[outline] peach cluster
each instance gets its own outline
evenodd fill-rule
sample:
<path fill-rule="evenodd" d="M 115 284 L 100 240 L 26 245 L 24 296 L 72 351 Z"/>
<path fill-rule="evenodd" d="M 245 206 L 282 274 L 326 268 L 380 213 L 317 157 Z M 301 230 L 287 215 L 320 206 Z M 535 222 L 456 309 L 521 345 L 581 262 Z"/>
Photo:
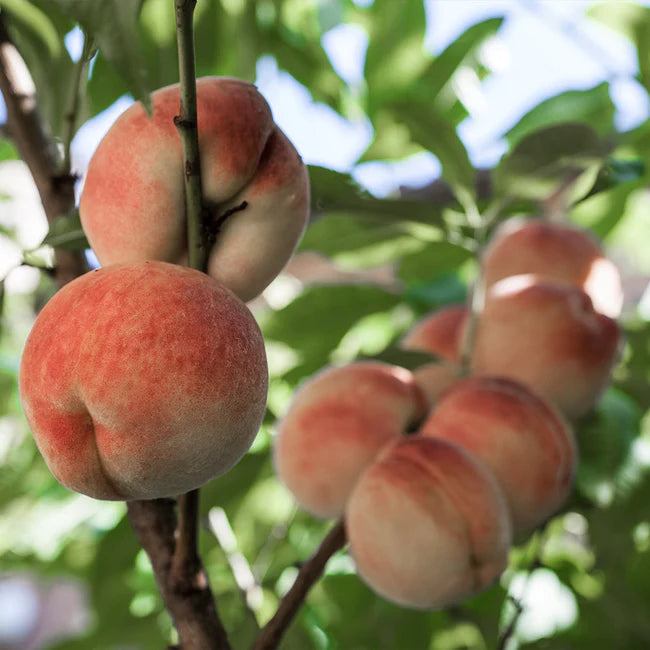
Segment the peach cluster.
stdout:
<path fill-rule="evenodd" d="M 180 110 L 179 85 L 158 89 L 152 96 L 152 117 L 138 102 L 124 112 L 106 134 L 90 162 L 80 202 L 80 215 L 85 232 L 103 268 L 76 279 L 56 294 L 39 315 L 27 340 L 20 367 L 20 391 L 25 413 L 43 457 L 59 482 L 72 489 L 99 499 L 149 499 L 174 496 L 197 487 L 231 468 L 249 448 L 260 426 L 266 403 L 268 377 L 263 337 L 244 301 L 256 297 L 274 278 L 290 258 L 305 227 L 308 215 L 309 185 L 305 167 L 296 150 L 274 122 L 268 104 L 252 84 L 233 78 L 208 77 L 197 80 L 197 122 L 203 198 L 205 242 L 209 247 L 206 274 L 188 268 L 183 154 L 175 119 Z"/>
<path fill-rule="evenodd" d="M 402 346 L 435 354 L 439 359 L 411 371 L 381 363 L 359 362 L 322 371 L 300 387 L 277 431 L 274 462 L 279 476 L 306 510 L 317 516 L 343 516 L 352 553 L 359 575 L 381 596 L 402 605 L 427 609 L 444 608 L 476 594 L 496 580 L 505 567 L 513 535 L 526 534 L 558 512 L 571 492 L 577 464 L 577 448 L 569 421 L 591 411 L 608 383 L 620 344 L 620 330 L 612 316 L 619 314 L 623 300 L 618 272 L 589 234 L 570 226 L 531 220 L 504 222 L 487 245 L 482 260 L 486 297 L 472 330 L 465 305 L 447 306 L 420 320 L 403 338 Z M 461 352 L 468 352 L 469 368 L 461 368 Z"/>

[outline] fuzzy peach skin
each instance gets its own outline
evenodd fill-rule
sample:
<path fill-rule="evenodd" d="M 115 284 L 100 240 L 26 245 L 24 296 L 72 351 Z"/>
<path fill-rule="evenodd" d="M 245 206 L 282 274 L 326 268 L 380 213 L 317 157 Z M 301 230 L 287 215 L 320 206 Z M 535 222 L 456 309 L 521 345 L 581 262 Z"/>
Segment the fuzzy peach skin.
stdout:
<path fill-rule="evenodd" d="M 471 452 L 485 463 L 500 483 L 509 504 L 515 532 L 526 531 L 544 522 L 562 506 L 571 491 L 576 467 L 576 446 L 571 429 L 560 413 L 545 400 L 520 383 L 502 377 L 478 376 L 457 383 L 444 393 L 419 431 L 422 435 L 433 436 L 454 442 Z"/>
<path fill-rule="evenodd" d="M 27 340 L 21 362 L 19 380 L 23 408 L 39 448 L 55 477 L 66 487 L 98 499 L 117 500 L 148 499 L 173 496 L 194 489 L 230 469 L 248 449 L 257 432 L 264 413 L 267 393 L 267 365 L 262 335 L 248 308 L 232 293 L 211 277 L 194 270 L 161 262 L 108 266 L 81 276 L 56 293 L 40 313 Z"/>
<path fill-rule="evenodd" d="M 345 519 L 350 549 L 360 576 L 378 594 L 398 604 L 421 609 L 440 609 L 475 595 L 493 583 L 506 566 L 511 537 L 511 524 L 505 499 L 496 480 L 481 462 L 459 446 L 446 440 L 419 436 L 410 436 L 385 449 L 359 480 L 347 505 Z"/>
<path fill-rule="evenodd" d="M 567 284 L 548 283 L 543 277 L 532 275 L 521 275 L 507 278 L 493 285 L 487 295 L 484 308 L 479 316 L 472 354 L 471 374 L 486 374 L 506 376 L 524 383 L 553 403 L 570 419 L 581 417 L 594 407 L 609 382 L 613 367 L 617 360 L 621 341 L 621 333 L 616 321 L 595 311 L 588 295 L 578 288 Z"/>
<path fill-rule="evenodd" d="M 212 219 L 217 219 L 228 210 L 247 202 L 247 207 L 230 215 L 223 223 L 209 255 L 208 272 L 245 300 L 253 299 L 276 277 L 291 256 L 305 228 L 309 207 L 309 184 L 305 166 L 292 144 L 274 123 L 269 106 L 253 84 L 229 77 L 206 77 L 197 80 L 197 109 L 203 197 Z M 173 120 L 180 110 L 179 85 L 172 85 L 152 93 L 153 119 L 149 119 L 142 105 L 134 104 L 119 117 L 100 143 L 89 164 L 79 208 L 83 228 L 101 264 L 128 263 L 149 260 L 160 260 L 184 264 L 187 258 L 186 227 L 183 180 L 184 176 L 181 141 Z"/>
<path fill-rule="evenodd" d="M 413 371 L 416 382 L 423 390 L 431 403 L 435 402 L 443 391 L 457 380 L 460 372 L 459 366 L 463 327 L 467 314 L 467 310 L 464 304 L 455 304 L 439 308 L 426 315 L 412 326 L 404 336 L 400 344 L 405 349 L 417 350 L 431 353 L 440 357 L 442 361 L 424 364 Z"/>
<path fill-rule="evenodd" d="M 567 224 L 535 219 L 512 218 L 504 222 L 496 229 L 484 251 L 482 258 L 483 272 L 487 287 L 504 278 L 515 275 L 531 273 L 543 275 L 554 280 L 573 284 L 583 289 L 591 297 L 595 310 L 615 318 L 620 315 L 623 302 L 623 294 L 620 275 L 616 266 L 605 257 L 596 239 L 588 232 Z"/>
<path fill-rule="evenodd" d="M 426 400 L 416 385 L 410 372 L 399 367 L 377 362 L 356 362 L 340 367 L 331 367 L 321 371 L 305 382 L 298 390 L 278 428 L 274 449 L 275 471 L 304 509 L 318 517 L 335 517 L 342 514 L 348 497 L 358 477 L 385 444 L 401 437 L 411 425 L 419 423 L 426 413 Z"/>

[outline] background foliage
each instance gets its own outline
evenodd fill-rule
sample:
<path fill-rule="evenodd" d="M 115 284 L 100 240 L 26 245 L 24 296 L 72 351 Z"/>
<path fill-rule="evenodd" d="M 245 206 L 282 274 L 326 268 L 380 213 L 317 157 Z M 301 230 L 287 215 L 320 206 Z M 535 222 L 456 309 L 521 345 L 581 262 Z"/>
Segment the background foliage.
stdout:
<path fill-rule="evenodd" d="M 498 14 L 469 28 L 435 58 L 423 52 L 426 18 L 422 1 L 199 0 L 196 13 L 197 73 L 254 78 L 258 59 L 269 54 L 314 97 L 346 117 L 364 115 L 373 123 L 374 140 L 358 161 L 397 160 L 427 150 L 441 161 L 443 179 L 427 189 L 379 199 L 361 190 L 347 174 L 312 166 L 314 220 L 299 249 L 328 257 L 340 272 L 333 283 L 279 282 L 274 299 L 254 305 L 268 345 L 271 373 L 269 413 L 252 450 L 237 467 L 202 490 L 202 551 L 224 623 L 236 648 L 245 647 L 272 613 L 300 564 L 318 544 L 327 526 L 296 509 L 289 495 L 274 477 L 270 452 L 274 422 L 300 381 L 328 363 L 375 355 L 409 363 L 393 348 L 400 335 L 423 313 L 443 304 L 464 299 L 474 273 L 476 249 L 496 222 L 510 214 L 540 214 L 561 205 L 575 222 L 589 227 L 608 244 L 628 277 L 647 274 L 650 120 L 627 132 L 616 132 L 609 82 L 545 99 L 505 134 L 509 149 L 495 169 L 476 172 L 455 128 L 469 115 L 451 83 L 461 67 L 485 79 L 491 74 L 477 55 L 481 45 L 503 27 Z M 496 587 L 459 607 L 436 613 L 410 611 L 381 601 L 358 580 L 345 552 L 335 556 L 282 643 L 284 650 L 450 650 L 491 648 L 515 611 L 510 598 L 524 599 L 526 610 L 509 648 L 645 649 L 650 646 L 650 537 L 649 324 L 632 303 L 625 312 L 626 347 L 613 384 L 595 413 L 579 424 L 581 461 L 575 492 L 567 508 L 542 530 L 513 550 L 510 568 Z M 170 642 L 171 625 L 162 605 L 147 561 L 125 519 L 123 504 L 101 504 L 68 492 L 51 478 L 25 426 L 17 393 L 17 371 L 22 344 L 36 311 L 55 289 L 45 273 L 31 293 L 2 292 L 0 360 L 0 587 L 26 578 L 44 594 L 54 585 L 73 584 L 82 587 L 76 638 L 49 641 L 47 648 L 159 648 Z M 64 141 L 76 65 L 64 44 L 65 36 L 79 23 L 99 47 L 80 109 L 80 123 L 104 110 L 126 92 L 146 102 L 148 91 L 177 80 L 172 1 L 0 0 L 1 14 L 35 81 L 42 114 L 53 135 Z M 650 93 L 650 8 L 619 2 L 592 7 L 590 17 L 621 32 L 638 51 L 638 82 Z M 341 22 L 361 26 L 369 36 L 362 84 L 350 88 L 335 72 L 322 46 L 323 35 Z M 85 245 L 73 218 L 62 221 L 48 242 L 64 246 Z M 17 158 L 10 141 L 0 139 L 0 160 Z M 26 261 L 41 266 L 48 258 L 43 249 L 25 254 Z M 42 647 L 14 638 L 6 635 L 3 648 Z M 20 241 L 18 226 L 2 226 L 1 238 Z M 488 223 L 476 224 L 478 211 L 489 216 Z"/>

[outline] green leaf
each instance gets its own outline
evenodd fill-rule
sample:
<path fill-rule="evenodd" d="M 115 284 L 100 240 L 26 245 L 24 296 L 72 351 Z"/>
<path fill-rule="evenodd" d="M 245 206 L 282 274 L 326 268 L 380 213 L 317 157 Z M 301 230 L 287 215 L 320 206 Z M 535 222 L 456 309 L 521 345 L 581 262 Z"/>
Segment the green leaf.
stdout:
<path fill-rule="evenodd" d="M 71 251 L 83 251 L 90 247 L 82 228 L 78 210 L 70 214 L 59 216 L 51 223 L 49 232 L 39 246 L 49 246 Z"/>
<path fill-rule="evenodd" d="M 634 401 L 622 392 L 610 389 L 605 395 L 592 415 L 582 422 L 576 432 L 580 453 L 580 461 L 577 477 L 577 486 L 583 494 L 597 501 L 599 492 L 603 487 L 614 492 L 621 487 L 621 481 L 625 479 L 625 465 L 628 460 L 632 444 L 639 432 L 641 416 L 640 409 Z"/>
<path fill-rule="evenodd" d="M 302 362 L 285 376 L 286 380 L 294 383 L 318 370 L 330 362 L 330 355 L 336 348 L 345 334 L 363 317 L 374 313 L 387 311 L 400 303 L 400 296 L 372 286 L 351 285 L 314 287 L 306 290 L 291 303 L 282 309 L 271 314 L 262 324 L 262 331 L 267 339 L 285 343 L 293 348 L 299 355 Z"/>
<path fill-rule="evenodd" d="M 443 88 L 450 80 L 458 68 L 486 39 L 494 35 L 500 28 L 503 22 L 504 17 L 493 17 L 470 27 L 454 41 L 434 60 L 429 64 L 418 80 L 417 87 L 426 94 L 426 98 L 429 103 L 433 103 Z"/>
<path fill-rule="evenodd" d="M 562 122 L 583 122 L 590 125 L 599 135 L 605 135 L 611 133 L 614 128 L 613 121 L 615 109 L 609 93 L 609 85 L 606 81 L 588 90 L 574 90 L 562 93 L 544 101 L 523 116 L 517 124 L 504 135 L 507 139 L 511 146 L 519 142 L 522 138 L 543 127 Z"/>
<path fill-rule="evenodd" d="M 71 95 L 75 72 L 73 63 L 64 45 L 64 34 L 72 27 L 72 23 L 59 13 L 56 8 L 41 2 L 31 2 L 32 8 L 48 24 L 47 31 L 48 35 L 45 39 L 40 30 L 35 30 L 33 24 L 21 19 L 20 15 L 15 15 L 8 10 L 7 28 L 11 38 L 26 63 L 35 84 L 39 111 L 50 132 L 56 136 L 60 136 L 64 133 L 65 116 L 70 107 Z M 79 110 L 80 121 L 86 119 L 84 101 Z M 54 37 L 57 41 L 55 46 Z"/>
<path fill-rule="evenodd" d="M 426 244 L 427 240 L 442 238 L 442 231 L 436 228 L 399 220 L 391 221 L 382 216 L 375 218 L 349 213 L 340 213 L 324 215 L 311 225 L 301 243 L 299 250 L 312 250 L 330 257 L 341 267 L 352 270 L 379 266 L 399 259 L 412 252 L 421 250 Z"/>
<path fill-rule="evenodd" d="M 366 20 L 369 40 L 365 63 L 365 76 L 368 92 L 368 111 L 371 118 L 388 98 L 394 98 L 400 95 L 401 91 L 412 86 L 424 69 L 428 59 L 423 48 L 426 21 L 423 1 L 399 2 L 392 0 L 375 0 Z"/>
<path fill-rule="evenodd" d="M 430 282 L 435 280 L 441 276 L 454 270 L 473 257 L 473 253 L 467 249 L 446 241 L 428 243 L 421 251 L 403 257 L 399 266 L 398 277 L 408 286 Z"/>
<path fill-rule="evenodd" d="M 0 9 L 5 10 L 12 16 L 12 20 L 17 20 L 30 29 L 40 40 L 51 57 L 57 57 L 60 55 L 63 45 L 59 38 L 57 31 L 47 14 L 32 3 L 25 0 L 0 0 Z"/>
<path fill-rule="evenodd" d="M 646 90 L 650 91 L 650 8 L 641 6 L 633 2 L 604 2 L 595 4 L 587 10 L 586 16 L 623 35 L 633 42 L 636 48 L 638 60 L 640 80 Z"/>
<path fill-rule="evenodd" d="M 407 126 L 413 140 L 438 158 L 442 166 L 442 175 L 457 192 L 462 192 L 470 197 L 475 195 L 475 171 L 469 159 L 468 153 L 453 124 L 434 108 L 407 102 L 393 102 L 388 105 L 394 112 L 397 118 Z"/>
<path fill-rule="evenodd" d="M 493 175 L 496 193 L 503 196 L 543 200 L 569 184 L 574 184 L 574 201 L 586 194 L 593 185 L 599 169 L 603 165 L 608 148 L 593 129 L 582 123 L 566 123 L 542 128 L 526 136 L 501 161 Z"/>
<path fill-rule="evenodd" d="M 15 160 L 19 158 L 18 153 L 12 141 L 6 140 L 0 140 L 0 161 Z"/>
<path fill-rule="evenodd" d="M 318 166 L 309 166 L 311 190 L 312 213 L 317 214 L 332 214 L 336 213 L 392 221 L 408 221 L 439 226 L 443 225 L 442 212 L 441 208 L 422 201 L 395 199 L 378 199 L 361 189 L 351 176 Z"/>
<path fill-rule="evenodd" d="M 126 83 L 129 90 L 136 100 L 140 100 L 149 110 L 150 106 L 149 94 L 153 87 L 148 71 L 147 63 L 143 54 L 138 27 L 138 19 L 143 0 L 135 0 L 127 3 L 122 0 L 104 0 L 97 2 L 90 0 L 51 0 L 63 11 L 79 23 L 87 34 L 92 38 L 101 52 L 101 56 L 112 64 Z"/>
<path fill-rule="evenodd" d="M 368 357 L 362 357 L 365 359 L 370 359 L 380 361 L 401 367 L 412 371 L 433 361 L 439 360 L 438 356 L 426 352 L 411 350 L 406 350 L 396 346 L 390 346 L 378 354 Z"/>

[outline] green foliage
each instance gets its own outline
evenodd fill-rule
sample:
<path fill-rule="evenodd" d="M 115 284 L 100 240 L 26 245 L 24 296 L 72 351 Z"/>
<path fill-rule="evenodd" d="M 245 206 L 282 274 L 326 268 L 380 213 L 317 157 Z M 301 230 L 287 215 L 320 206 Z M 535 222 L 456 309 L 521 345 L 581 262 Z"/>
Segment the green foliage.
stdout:
<path fill-rule="evenodd" d="M 253 450 L 232 470 L 201 490 L 201 550 L 223 619 L 235 647 L 249 647 L 257 624 L 269 619 L 297 569 L 319 544 L 328 526 L 297 510 L 289 493 L 274 478 L 271 432 L 298 384 L 328 364 L 368 356 L 413 369 L 430 360 L 430 355 L 400 350 L 396 341 L 416 318 L 441 305 L 465 300 L 477 269 L 476 256 L 489 226 L 516 213 L 546 211 L 550 199 L 560 196 L 570 218 L 616 247 L 618 257 L 647 272 L 650 120 L 625 134 L 615 132 L 609 83 L 561 93 L 532 108 L 504 135 L 509 149 L 490 175 L 488 192 L 476 192 L 476 173 L 456 128 L 468 113 L 453 90 L 453 76 L 466 67 L 482 79 L 490 74 L 480 61 L 479 48 L 503 27 L 499 15 L 469 27 L 436 57 L 424 51 L 426 20 L 423 2 L 328 0 L 200 0 L 195 13 L 197 74 L 230 74 L 254 81 L 258 59 L 269 55 L 312 94 L 345 117 L 364 115 L 372 122 L 375 138 L 360 160 L 401 160 L 416 152 L 429 151 L 440 161 L 447 191 L 442 199 L 422 193 L 377 199 L 354 182 L 352 174 L 310 166 L 313 219 L 298 251 L 323 255 L 337 270 L 337 283 L 290 287 L 279 305 L 256 311 L 268 345 L 271 377 L 270 407 Z M 581 456 L 575 493 L 566 508 L 544 530 L 513 549 L 510 569 L 498 584 L 475 599 L 443 612 L 418 612 L 391 605 L 373 594 L 356 576 L 346 551 L 336 555 L 282 640 L 283 650 L 485 650 L 495 646 L 511 615 L 508 598 L 516 575 L 538 565 L 552 573 L 577 601 L 578 617 L 568 628 L 536 640 L 517 632 L 511 646 L 534 649 L 649 648 L 650 488 L 647 453 L 650 437 L 650 325 L 631 309 L 624 321 L 626 345 L 613 385 L 597 409 L 575 427 Z M 31 294 L 4 293 L 5 279 L 0 277 L 0 548 L 3 570 L 29 575 L 46 582 L 63 578 L 77 581 L 86 590 L 92 619 L 84 636 L 60 640 L 54 648 L 157 649 L 173 642 L 170 624 L 145 555 L 139 550 L 121 505 L 92 503 L 72 495 L 53 480 L 29 436 L 17 393 L 17 371 L 21 349 L 32 319 L 53 289 L 45 278 Z M 64 47 L 64 36 L 79 24 L 98 48 L 77 123 L 98 114 L 126 92 L 145 102 L 151 89 L 178 81 L 172 0 L 113 1 L 71 0 L 0 0 L 3 20 L 35 79 L 40 110 L 53 136 L 63 138 L 77 66 Z M 650 11 L 633 3 L 611 2 L 590 8 L 589 16 L 625 35 L 638 51 L 639 81 L 650 91 Z M 322 35 L 339 24 L 355 24 L 369 35 L 363 83 L 352 90 L 339 78 L 323 50 Z M 260 585 L 262 600 L 248 610 L 212 523 L 216 508 L 221 508 L 234 532 L 237 548 Z M 57 218 L 41 246 L 82 251 L 87 245 L 77 213 Z M 1 139 L 0 161 L 18 158 L 14 145 Z M 478 208 L 490 218 L 486 228 L 475 229 Z M 15 240 L 15 233 L 8 227 L 0 236 Z"/>

